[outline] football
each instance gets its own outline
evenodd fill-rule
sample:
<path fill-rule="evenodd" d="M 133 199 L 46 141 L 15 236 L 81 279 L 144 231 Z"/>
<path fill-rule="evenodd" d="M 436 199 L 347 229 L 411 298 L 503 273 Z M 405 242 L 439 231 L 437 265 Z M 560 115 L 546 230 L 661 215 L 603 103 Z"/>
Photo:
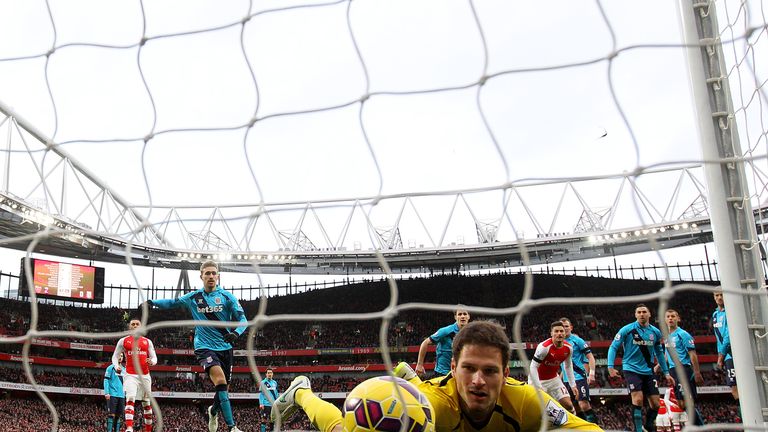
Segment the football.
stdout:
<path fill-rule="evenodd" d="M 431 432 L 435 430 L 432 407 L 429 401 L 415 386 L 400 378 L 382 376 L 369 379 L 356 386 L 350 393 L 344 402 L 343 411 L 343 431 L 348 432 L 365 432 L 369 431 L 388 432 Z"/>

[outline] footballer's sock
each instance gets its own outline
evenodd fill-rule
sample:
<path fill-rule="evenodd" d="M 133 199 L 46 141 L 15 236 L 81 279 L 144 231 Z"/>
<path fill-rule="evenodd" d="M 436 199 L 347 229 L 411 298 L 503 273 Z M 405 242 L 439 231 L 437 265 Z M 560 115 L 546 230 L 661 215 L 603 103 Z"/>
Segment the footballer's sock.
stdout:
<path fill-rule="evenodd" d="M 123 422 L 121 417 L 120 416 L 116 416 L 115 419 L 115 427 L 114 432 L 120 432 Z"/>
<path fill-rule="evenodd" d="M 336 406 L 317 397 L 311 390 L 298 388 L 295 393 L 295 401 L 304 411 L 313 425 L 323 432 L 329 432 L 336 426 L 342 423 L 342 413 Z"/>
<path fill-rule="evenodd" d="M 593 409 L 591 408 L 588 410 L 583 412 L 585 420 L 592 423 L 597 423 L 597 417 Z"/>
<path fill-rule="evenodd" d="M 152 406 L 148 403 L 145 403 L 143 407 L 144 408 L 143 413 L 144 427 L 143 432 L 152 432 L 153 426 Z"/>
<path fill-rule="evenodd" d="M 649 408 L 646 413 L 645 429 L 649 432 L 656 432 L 656 418 L 658 415 L 658 409 Z"/>
<path fill-rule="evenodd" d="M 221 384 L 216 386 L 216 396 L 219 402 L 220 408 L 227 426 L 231 427 L 235 425 L 231 405 L 228 394 L 227 385 L 225 384 Z"/>
<path fill-rule="evenodd" d="M 698 408 L 694 406 L 694 420 L 693 424 L 696 426 L 700 426 L 705 424 L 704 423 L 703 418 Z"/>
<path fill-rule="evenodd" d="M 114 424 L 114 420 L 115 420 L 113 415 L 109 415 L 106 420 L 106 422 L 107 432 L 113 432 Z"/>
<path fill-rule="evenodd" d="M 643 432 L 642 413 L 642 407 L 640 406 L 632 405 L 632 415 L 634 428 L 635 432 Z"/>
<path fill-rule="evenodd" d="M 126 432 L 133 432 L 134 405 L 134 401 L 128 400 L 125 407 L 125 418 Z"/>
<path fill-rule="evenodd" d="M 220 411 L 220 407 L 219 394 L 218 396 L 219 389 L 218 391 L 219 386 L 216 386 L 216 389 L 214 393 L 212 406 L 211 409 L 211 415 L 217 415 Z"/>

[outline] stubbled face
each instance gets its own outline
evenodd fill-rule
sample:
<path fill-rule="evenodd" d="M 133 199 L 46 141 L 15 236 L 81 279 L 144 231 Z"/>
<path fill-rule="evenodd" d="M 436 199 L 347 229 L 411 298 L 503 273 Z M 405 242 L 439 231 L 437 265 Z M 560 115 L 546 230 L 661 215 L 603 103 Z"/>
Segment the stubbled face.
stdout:
<path fill-rule="evenodd" d="M 216 267 L 206 267 L 201 270 L 201 280 L 203 281 L 203 285 L 206 291 L 211 291 L 217 286 L 219 279 L 219 275 L 218 271 Z"/>
<path fill-rule="evenodd" d="M 670 330 L 671 331 L 677 328 L 679 324 L 680 319 L 679 315 L 675 312 L 666 312 L 665 315 L 665 321 L 667 325 Z"/>
<path fill-rule="evenodd" d="M 458 359 L 454 358 L 452 362 L 452 374 L 455 380 L 460 399 L 460 404 L 463 414 L 479 424 L 489 418 L 493 412 L 509 371 L 508 366 L 502 364 L 502 357 L 501 350 L 495 347 L 475 345 L 465 345 L 459 354 Z"/>
<path fill-rule="evenodd" d="M 560 322 L 564 323 L 563 324 L 563 328 L 565 332 L 565 336 L 566 338 L 571 336 L 572 332 L 572 325 L 570 321 L 565 320 Z"/>
<path fill-rule="evenodd" d="M 563 342 L 565 338 L 565 331 L 563 326 L 556 326 L 551 328 L 551 337 L 556 346 L 562 346 Z"/>
<path fill-rule="evenodd" d="M 723 294 L 722 292 L 715 292 L 713 295 L 715 301 L 718 307 L 724 307 L 724 303 Z"/>
<path fill-rule="evenodd" d="M 644 326 L 648 324 L 650 320 L 651 315 L 649 309 L 643 306 L 641 307 L 637 307 L 635 311 L 635 316 L 638 323 Z"/>
<path fill-rule="evenodd" d="M 272 379 L 273 377 L 273 371 L 271 370 L 267 370 L 266 373 L 266 378 L 268 379 Z"/>
<path fill-rule="evenodd" d="M 464 310 L 459 310 L 455 312 L 455 318 L 458 326 L 461 328 L 468 323 L 470 319 L 470 315 L 468 311 Z"/>
<path fill-rule="evenodd" d="M 129 328 L 130 330 L 134 330 L 140 327 L 141 325 L 141 321 L 137 319 L 134 319 L 129 322 Z"/>

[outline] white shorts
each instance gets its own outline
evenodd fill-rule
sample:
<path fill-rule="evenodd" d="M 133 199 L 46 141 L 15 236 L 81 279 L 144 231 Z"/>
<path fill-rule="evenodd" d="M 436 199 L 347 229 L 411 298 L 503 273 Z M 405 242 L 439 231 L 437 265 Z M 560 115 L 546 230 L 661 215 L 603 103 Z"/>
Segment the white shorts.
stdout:
<path fill-rule="evenodd" d="M 150 399 L 152 379 L 150 375 L 145 375 L 140 379 L 139 375 L 125 374 L 123 384 L 126 400 L 132 400 L 149 401 Z"/>
<path fill-rule="evenodd" d="M 657 427 L 670 427 L 672 426 L 670 416 L 667 412 L 663 414 L 658 414 L 655 421 Z"/>
<path fill-rule="evenodd" d="M 671 420 L 675 422 L 680 424 L 689 422 L 688 421 L 688 417 L 686 412 L 673 412 L 669 414 L 671 418 Z"/>
<path fill-rule="evenodd" d="M 564 398 L 568 398 L 570 397 L 566 388 L 563 382 L 560 377 L 550 378 L 552 379 L 540 380 L 542 387 L 545 392 L 558 401 Z"/>

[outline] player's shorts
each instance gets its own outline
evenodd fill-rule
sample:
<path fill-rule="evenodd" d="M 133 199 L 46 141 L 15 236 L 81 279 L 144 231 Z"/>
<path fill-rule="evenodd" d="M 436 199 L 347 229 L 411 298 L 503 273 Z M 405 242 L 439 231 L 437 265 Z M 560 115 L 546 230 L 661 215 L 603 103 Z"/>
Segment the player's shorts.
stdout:
<path fill-rule="evenodd" d="M 110 414 L 114 414 L 122 416 L 125 408 L 125 398 L 113 396 L 109 396 L 111 397 L 107 401 L 106 399 L 107 411 Z"/>
<path fill-rule="evenodd" d="M 694 375 L 693 371 L 692 366 L 688 365 L 683 365 L 684 369 L 685 376 L 681 378 L 686 378 L 691 389 L 692 395 L 691 395 L 694 400 L 697 398 L 697 389 Z M 669 370 L 670 375 L 674 378 L 675 382 L 675 395 L 678 400 L 682 400 L 685 393 L 681 381 L 682 381 L 676 371 L 676 367 L 670 367 Z"/>
<path fill-rule="evenodd" d="M 207 373 L 212 366 L 220 366 L 224 372 L 226 381 L 228 384 L 230 382 L 231 378 L 233 359 L 233 349 L 218 351 L 203 349 L 196 349 L 194 352 L 197 360 Z"/>
<path fill-rule="evenodd" d="M 627 387 L 630 392 L 643 391 L 644 396 L 655 395 L 659 395 L 658 385 L 657 381 L 653 375 L 646 375 L 624 370 L 624 377 Z"/>
<path fill-rule="evenodd" d="M 567 391 L 572 400 L 581 401 L 589 401 L 590 399 L 588 379 L 576 379 L 576 387 L 579 395 L 574 395 L 572 389 L 568 384 L 569 383 L 564 383 Z"/>
<path fill-rule="evenodd" d="M 735 370 L 733 360 L 732 358 L 724 361 L 726 376 L 726 383 L 731 387 L 737 386 L 736 379 Z"/>
<path fill-rule="evenodd" d="M 676 423 L 677 424 L 687 424 L 688 420 L 688 417 L 686 412 L 671 412 L 669 414 L 671 421 Z"/>
<path fill-rule="evenodd" d="M 139 375 L 125 374 L 123 385 L 126 397 L 126 400 L 130 400 L 149 401 L 150 399 L 152 379 L 148 374 L 141 377 Z"/>
<path fill-rule="evenodd" d="M 662 427 L 672 427 L 672 422 L 669 413 L 665 413 L 663 414 L 659 414 L 656 418 L 655 423 L 657 428 Z"/>
<path fill-rule="evenodd" d="M 270 421 L 270 419 L 272 407 L 271 405 L 262 405 L 260 410 L 259 413 L 262 419 L 263 420 Z"/>
<path fill-rule="evenodd" d="M 566 388 L 560 377 L 556 377 L 550 379 L 540 380 L 543 390 L 557 401 L 569 397 L 569 393 Z"/>

